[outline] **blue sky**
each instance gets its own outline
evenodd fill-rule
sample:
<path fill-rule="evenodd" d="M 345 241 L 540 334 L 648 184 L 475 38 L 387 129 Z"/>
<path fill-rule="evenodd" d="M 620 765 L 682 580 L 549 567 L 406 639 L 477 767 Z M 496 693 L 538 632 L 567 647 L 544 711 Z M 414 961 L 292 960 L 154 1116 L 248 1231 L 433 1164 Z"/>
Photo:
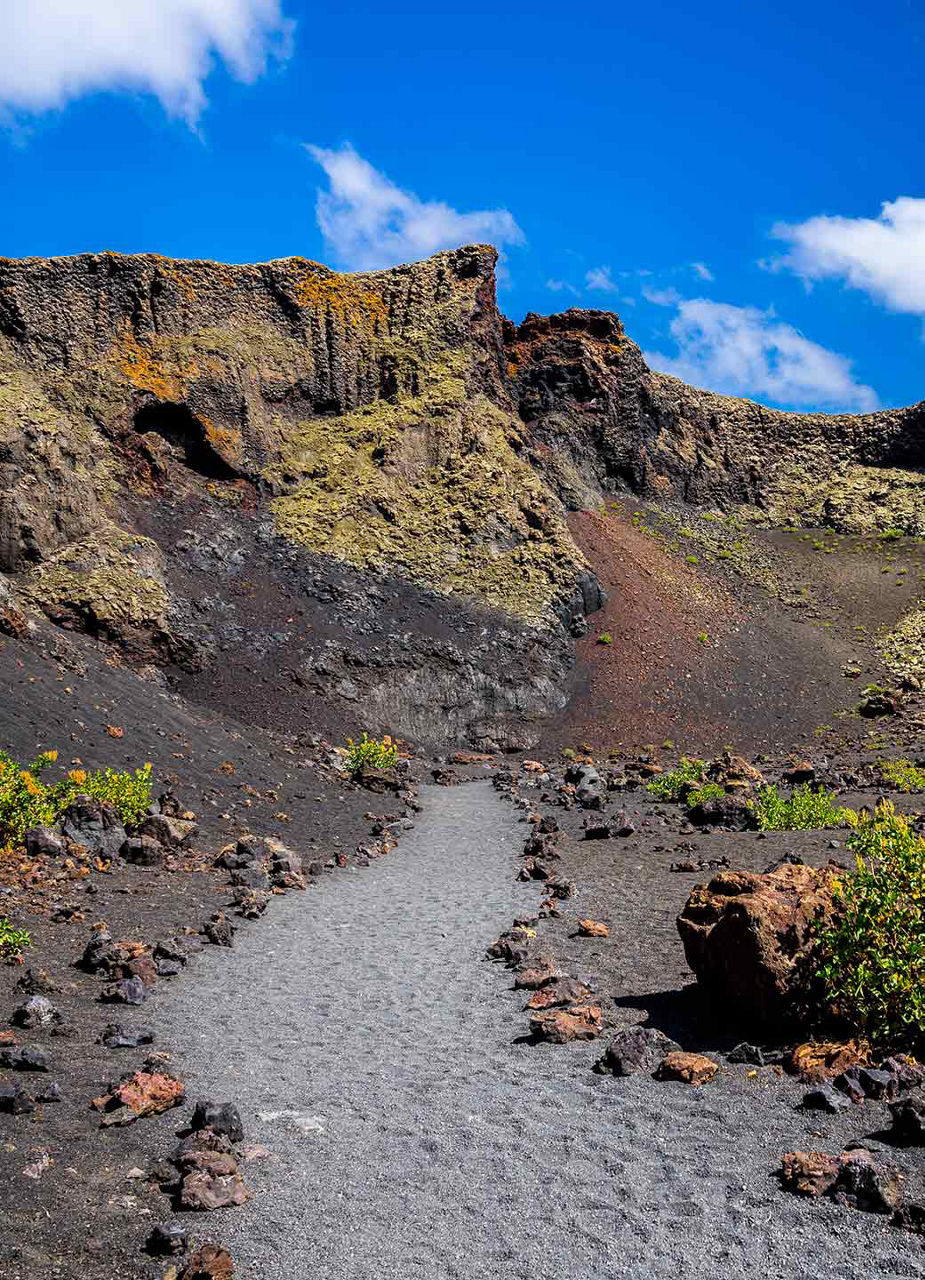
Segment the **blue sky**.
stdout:
<path fill-rule="evenodd" d="M 483 1 L 439 10 L 407 1 L 387 10 L 361 1 L 324 8 L 286 0 L 0 0 L 0 104 L 5 197 L 0 215 L 0 253 L 13 257 L 108 249 L 247 262 L 298 253 L 347 269 L 389 264 L 470 239 L 494 239 L 504 252 L 501 307 L 512 318 L 579 305 L 615 309 L 654 364 L 702 385 L 786 407 L 863 409 L 909 403 L 925 397 L 925 156 L 921 136 L 925 9 L 918 0 L 818 2 L 615 5 L 500 7 Z"/>

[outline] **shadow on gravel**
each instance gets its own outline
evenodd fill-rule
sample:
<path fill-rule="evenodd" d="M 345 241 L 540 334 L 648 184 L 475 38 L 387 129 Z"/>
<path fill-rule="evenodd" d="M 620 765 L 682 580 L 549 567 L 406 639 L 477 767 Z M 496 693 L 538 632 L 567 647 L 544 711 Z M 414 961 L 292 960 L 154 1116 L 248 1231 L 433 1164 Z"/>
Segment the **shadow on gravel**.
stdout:
<path fill-rule="evenodd" d="M 659 1030 L 690 1052 L 726 1052 L 742 1040 L 745 1029 L 730 1030 L 728 1016 L 720 1022 L 698 988 L 696 982 L 684 987 L 641 995 L 637 994 L 615 997 L 613 1001 L 615 1007 L 643 1011 L 648 1015 L 641 1025 Z"/>

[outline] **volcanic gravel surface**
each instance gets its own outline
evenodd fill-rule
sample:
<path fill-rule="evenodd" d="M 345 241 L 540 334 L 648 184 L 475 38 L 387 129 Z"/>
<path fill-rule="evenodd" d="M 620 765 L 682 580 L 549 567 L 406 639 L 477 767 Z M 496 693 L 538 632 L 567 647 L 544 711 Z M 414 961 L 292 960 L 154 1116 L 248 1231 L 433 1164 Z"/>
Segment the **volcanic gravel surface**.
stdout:
<path fill-rule="evenodd" d="M 209 1216 L 208 1232 L 231 1246 L 244 1276 L 293 1280 L 367 1280 L 371 1277 L 561 1280 L 568 1276 L 822 1278 L 925 1276 L 922 1245 L 875 1216 L 784 1195 L 773 1176 L 782 1153 L 795 1147 L 837 1150 L 866 1123 L 795 1112 L 801 1089 L 768 1073 L 749 1079 L 746 1068 L 729 1069 L 703 1088 L 596 1076 L 589 1070 L 603 1045 L 537 1046 L 524 1042 L 523 992 L 512 993 L 508 973 L 482 961 L 485 945 L 528 905 L 514 875 L 526 828 L 486 784 L 427 791 L 423 816 L 392 857 L 282 901 L 266 923 L 242 936 L 232 954 L 203 954 L 196 977 L 161 1006 L 160 1044 L 172 1043 L 182 1058 L 191 1096 L 238 1103 L 249 1141 L 264 1145 L 271 1154 L 246 1166 L 256 1196 L 246 1207 Z"/>

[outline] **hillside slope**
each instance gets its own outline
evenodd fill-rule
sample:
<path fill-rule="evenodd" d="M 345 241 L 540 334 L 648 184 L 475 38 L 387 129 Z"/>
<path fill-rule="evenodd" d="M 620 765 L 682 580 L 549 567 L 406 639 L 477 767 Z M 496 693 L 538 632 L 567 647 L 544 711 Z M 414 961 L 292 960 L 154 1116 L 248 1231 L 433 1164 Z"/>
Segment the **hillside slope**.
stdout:
<path fill-rule="evenodd" d="M 430 745 L 460 741 L 502 749 L 530 746 L 565 706 L 573 646 L 603 601 L 596 574 L 569 527 L 568 511 L 595 508 L 622 491 L 648 501 L 745 510 L 766 523 L 794 520 L 859 531 L 888 528 L 925 534 L 920 474 L 925 407 L 858 416 L 793 415 L 702 392 L 650 371 L 614 314 L 576 311 L 510 325 L 496 310 L 493 249 L 471 246 L 388 271 L 346 276 L 300 258 L 247 267 L 106 254 L 63 259 L 0 260 L 0 566 L 9 610 L 89 634 L 138 667 L 164 667 L 179 693 L 271 728 L 384 728 Z"/>

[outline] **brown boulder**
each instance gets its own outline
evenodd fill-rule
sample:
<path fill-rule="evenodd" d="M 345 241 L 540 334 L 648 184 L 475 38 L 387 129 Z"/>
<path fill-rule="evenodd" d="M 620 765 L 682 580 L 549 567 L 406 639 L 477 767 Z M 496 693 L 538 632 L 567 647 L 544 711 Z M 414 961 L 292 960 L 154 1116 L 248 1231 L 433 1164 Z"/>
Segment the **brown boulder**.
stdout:
<path fill-rule="evenodd" d="M 807 1042 L 796 1047 L 788 1055 L 785 1063 L 786 1069 L 806 1083 L 821 1084 L 833 1079 L 851 1067 L 870 1063 L 870 1048 L 866 1041 L 852 1041 L 845 1042 Z"/>
<path fill-rule="evenodd" d="M 667 1052 L 655 1072 L 656 1079 L 663 1081 L 676 1081 L 697 1085 L 708 1083 L 714 1078 L 718 1070 L 718 1063 L 702 1055 L 678 1050 Z"/>
<path fill-rule="evenodd" d="M 609 930 L 607 926 L 601 922 L 589 918 L 578 921 L 578 932 L 581 936 L 605 938 L 609 936 Z"/>
<path fill-rule="evenodd" d="M 230 1254 L 225 1249 L 213 1244 L 204 1244 L 194 1252 L 180 1271 L 178 1280 L 231 1280 L 235 1270 L 235 1266 Z"/>
<path fill-rule="evenodd" d="M 704 991 L 716 1002 L 735 1011 L 740 1020 L 776 1027 L 793 1020 L 805 1005 L 810 981 L 814 923 L 831 914 L 833 893 L 831 872 L 800 865 L 787 864 L 762 875 L 724 870 L 707 884 L 695 886 L 677 922 L 687 961 Z"/>
<path fill-rule="evenodd" d="M 600 1035 L 603 1028 L 601 1011 L 599 1007 L 588 1004 L 578 1004 L 565 1009 L 555 1009 L 534 1013 L 530 1019 L 530 1031 L 535 1038 L 559 1045 L 576 1039 L 587 1040 L 593 1039 Z"/>
<path fill-rule="evenodd" d="M 819 1152 L 807 1152 L 793 1151 L 782 1156 L 781 1180 L 784 1187 L 794 1193 L 809 1196 L 820 1196 L 830 1191 L 834 1186 L 842 1165 L 838 1158 Z"/>

